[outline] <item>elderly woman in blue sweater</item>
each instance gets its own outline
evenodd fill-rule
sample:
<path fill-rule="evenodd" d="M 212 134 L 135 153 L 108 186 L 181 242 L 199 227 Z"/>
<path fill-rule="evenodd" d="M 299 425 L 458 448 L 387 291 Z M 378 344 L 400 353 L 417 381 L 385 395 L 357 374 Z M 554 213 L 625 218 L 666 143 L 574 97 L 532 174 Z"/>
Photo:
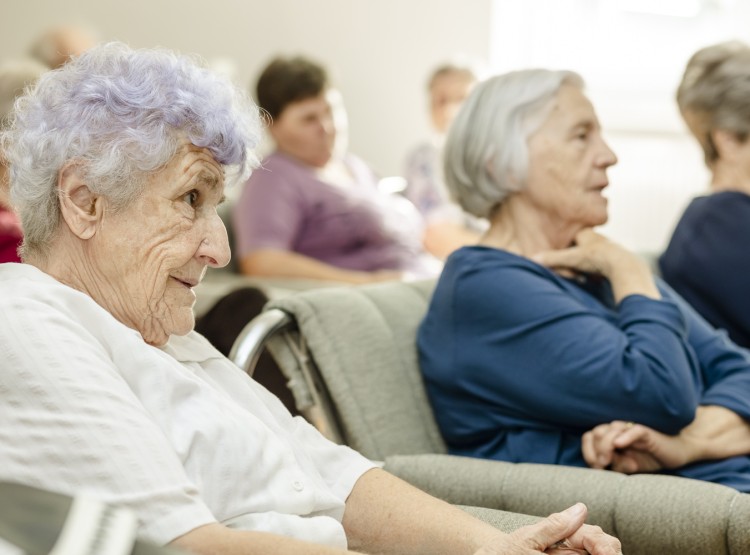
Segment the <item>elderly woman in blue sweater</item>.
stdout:
<path fill-rule="evenodd" d="M 659 471 L 712 481 L 750 492 L 750 355 L 709 325 L 675 293 L 653 277 L 646 262 L 592 229 L 607 221 L 607 170 L 618 160 L 604 140 L 593 106 L 584 94 L 582 78 L 573 72 L 540 70 L 514 71 L 479 84 L 462 108 L 449 133 L 445 150 L 446 182 L 452 194 L 467 212 L 490 219 L 491 226 L 478 245 L 462 248 L 449 257 L 418 335 L 420 361 L 437 419 L 452 453 L 492 459 L 611 468 L 625 472 Z"/>

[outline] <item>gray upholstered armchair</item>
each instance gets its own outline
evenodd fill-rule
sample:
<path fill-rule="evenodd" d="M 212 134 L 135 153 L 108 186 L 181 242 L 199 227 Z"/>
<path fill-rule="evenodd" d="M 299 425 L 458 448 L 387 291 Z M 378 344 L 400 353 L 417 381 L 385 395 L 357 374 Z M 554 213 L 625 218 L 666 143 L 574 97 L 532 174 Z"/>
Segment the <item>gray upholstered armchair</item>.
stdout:
<path fill-rule="evenodd" d="M 372 459 L 384 461 L 386 469 L 434 495 L 455 504 L 499 509 L 508 513 L 469 509 L 506 530 L 530 521 L 525 515 L 546 516 L 581 500 L 589 506 L 589 521 L 620 538 L 626 554 L 750 554 L 750 496 L 719 485 L 663 475 L 625 475 L 607 471 L 536 464 L 516 464 L 448 456 L 429 404 L 418 367 L 415 340 L 416 329 L 426 309 L 435 282 L 402 283 L 396 282 L 356 287 L 341 287 L 310 290 L 273 300 L 260 317 L 246 327 L 235 344 L 231 358 L 248 370 L 260 349 L 267 345 L 286 375 L 300 410 L 330 438 L 350 445 Z"/>

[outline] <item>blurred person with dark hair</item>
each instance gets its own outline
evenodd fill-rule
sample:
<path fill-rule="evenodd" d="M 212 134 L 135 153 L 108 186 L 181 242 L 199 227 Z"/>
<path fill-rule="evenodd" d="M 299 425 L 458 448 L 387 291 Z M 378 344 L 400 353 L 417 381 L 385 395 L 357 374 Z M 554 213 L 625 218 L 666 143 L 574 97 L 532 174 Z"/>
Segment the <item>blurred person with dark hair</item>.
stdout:
<path fill-rule="evenodd" d="M 674 231 L 667 248 L 658 261 L 662 277 L 714 326 L 725 330 L 733 341 L 750 349 L 750 297 L 747 293 L 750 281 L 750 47 L 737 40 L 708 46 L 697 51 L 689 60 L 677 92 L 677 102 L 683 118 L 704 152 L 705 162 L 711 174 L 710 193 L 693 199 L 684 212 Z"/>
<path fill-rule="evenodd" d="M 346 118 L 341 95 L 331 84 L 326 70 L 316 62 L 303 57 L 280 57 L 271 61 L 263 70 L 257 82 L 257 102 L 270 118 L 269 131 L 277 149 L 262 162 L 262 169 L 253 173 L 245 187 L 233 212 L 237 256 L 241 271 L 247 275 L 322 280 L 355 283 L 438 275 L 440 262 L 425 252 L 422 246 L 422 221 L 413 205 L 398 195 L 387 194 L 378 190 L 378 180 L 372 169 L 361 159 L 347 152 Z"/>

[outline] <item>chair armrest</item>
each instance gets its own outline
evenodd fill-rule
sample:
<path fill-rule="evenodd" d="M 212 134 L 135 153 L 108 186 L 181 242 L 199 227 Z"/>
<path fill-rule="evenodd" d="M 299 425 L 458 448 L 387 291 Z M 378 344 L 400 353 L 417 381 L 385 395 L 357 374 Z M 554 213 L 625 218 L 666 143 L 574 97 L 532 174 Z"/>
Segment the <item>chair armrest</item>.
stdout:
<path fill-rule="evenodd" d="M 589 509 L 588 523 L 597 525 L 620 539 L 626 554 L 731 554 L 750 553 L 750 528 L 747 524 L 750 513 L 750 496 L 721 485 L 673 476 L 644 474 L 631 476 L 603 470 L 527 463 L 510 463 L 444 455 L 401 455 L 386 458 L 385 469 L 433 495 L 453 504 L 486 507 L 530 515 L 543 516 L 560 511 L 579 501 L 585 502 Z"/>
<path fill-rule="evenodd" d="M 524 526 L 536 523 L 543 519 L 542 517 L 515 513 L 496 509 L 492 509 L 481 507 L 457 505 L 457 507 L 485 522 L 506 533 L 510 533 Z"/>
<path fill-rule="evenodd" d="M 259 357 L 271 337 L 280 332 L 289 331 L 296 328 L 296 324 L 293 318 L 284 311 L 277 309 L 270 309 L 263 312 L 251 320 L 242 330 L 232 346 L 229 357 L 235 364 L 252 376 Z"/>

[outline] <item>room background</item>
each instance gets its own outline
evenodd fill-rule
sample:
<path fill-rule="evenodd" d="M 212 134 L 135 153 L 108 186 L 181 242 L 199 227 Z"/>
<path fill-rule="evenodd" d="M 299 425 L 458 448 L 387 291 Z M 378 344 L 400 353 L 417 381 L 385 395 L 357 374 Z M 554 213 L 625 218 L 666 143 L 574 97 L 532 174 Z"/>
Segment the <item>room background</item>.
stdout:
<path fill-rule="evenodd" d="M 266 62 L 275 54 L 306 54 L 326 64 L 343 96 L 349 116 L 350 149 L 368 161 L 381 176 L 399 176 L 406 151 L 429 133 L 425 84 L 429 71 L 440 62 L 453 59 L 473 61 L 488 74 L 529 66 L 565 67 L 582 73 L 608 138 L 620 161 L 610 172 L 610 220 L 603 231 L 640 252 L 655 253 L 662 249 L 679 214 L 692 196 L 704 190 L 708 181 L 700 150 L 686 132 L 674 105 L 674 91 L 687 58 L 699 47 L 732 37 L 750 41 L 750 0 L 214 0 L 202 3 L 196 0 L 3 0 L 0 6 L 0 60 L 24 55 L 33 39 L 52 25 L 66 23 L 87 26 L 102 40 L 122 40 L 134 47 L 163 46 L 202 56 L 217 69 L 227 72 L 239 86 L 248 88 Z"/>

